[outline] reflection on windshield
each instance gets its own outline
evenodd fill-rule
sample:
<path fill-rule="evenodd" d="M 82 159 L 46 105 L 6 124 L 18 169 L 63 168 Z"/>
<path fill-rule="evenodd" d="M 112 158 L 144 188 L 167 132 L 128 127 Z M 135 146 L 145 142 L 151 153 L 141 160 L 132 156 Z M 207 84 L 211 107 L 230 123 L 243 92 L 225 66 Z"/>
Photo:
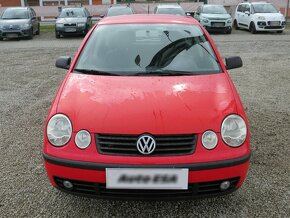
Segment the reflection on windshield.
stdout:
<path fill-rule="evenodd" d="M 159 8 L 158 10 L 158 14 L 169 14 L 180 15 L 185 16 L 185 13 L 182 9 L 178 8 Z"/>
<path fill-rule="evenodd" d="M 255 13 L 278 13 L 278 10 L 271 4 L 253 4 L 253 8 Z"/>
<path fill-rule="evenodd" d="M 81 9 L 66 9 L 62 11 L 59 17 L 61 18 L 72 17 L 85 17 L 84 11 Z"/>
<path fill-rule="evenodd" d="M 27 19 L 29 18 L 27 9 L 23 9 L 19 8 L 21 9 L 9 9 L 5 10 L 5 11 L 2 16 L 1 18 L 4 19 Z"/>
<path fill-rule="evenodd" d="M 215 55 L 208 41 L 199 27 L 191 25 L 171 24 L 141 24 L 137 25 L 133 24 L 125 24 L 119 25 L 103 25 L 98 27 L 94 32 L 83 50 L 75 67 L 77 69 L 87 69 L 87 72 L 94 72 L 98 71 L 103 72 L 117 73 L 119 75 L 130 75 L 143 74 L 147 72 L 158 74 L 201 74 L 208 74 L 220 72 L 220 67 Z"/>
<path fill-rule="evenodd" d="M 227 12 L 224 7 L 219 5 L 215 5 L 207 6 L 205 5 L 203 8 L 203 13 L 210 14 L 227 14 Z"/>
<path fill-rule="evenodd" d="M 120 8 L 116 7 L 114 8 L 110 8 L 108 11 L 108 12 L 107 16 L 115 16 L 120 15 L 133 14 L 132 10 L 129 8 Z"/>

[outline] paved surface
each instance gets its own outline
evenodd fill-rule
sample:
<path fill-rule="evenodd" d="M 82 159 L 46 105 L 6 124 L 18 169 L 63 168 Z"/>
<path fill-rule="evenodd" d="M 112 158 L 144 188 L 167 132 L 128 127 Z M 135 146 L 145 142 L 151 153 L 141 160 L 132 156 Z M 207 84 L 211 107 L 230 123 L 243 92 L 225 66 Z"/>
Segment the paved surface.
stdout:
<path fill-rule="evenodd" d="M 73 56 L 76 52 L 82 38 L 70 38 L 55 40 L 52 33 L 44 34 L 36 37 L 32 40 L 8 41 L 0 42 L 0 157 L 0 217 L 173 217 L 290 217 L 290 166 L 289 162 L 290 150 L 289 141 L 290 119 L 290 66 L 290 31 L 281 34 L 262 34 L 252 35 L 246 31 L 235 31 L 230 35 L 213 35 L 214 40 L 223 57 L 233 55 L 240 55 L 244 62 L 244 67 L 229 72 L 240 94 L 250 122 L 252 137 L 252 161 L 246 182 L 241 189 L 229 196 L 209 199 L 173 202 L 155 202 L 113 201 L 90 199 L 72 196 L 59 192 L 50 185 L 44 170 L 41 150 L 43 138 L 43 126 L 52 100 L 66 72 L 54 67 L 55 59 L 61 55 L 68 55 Z"/>

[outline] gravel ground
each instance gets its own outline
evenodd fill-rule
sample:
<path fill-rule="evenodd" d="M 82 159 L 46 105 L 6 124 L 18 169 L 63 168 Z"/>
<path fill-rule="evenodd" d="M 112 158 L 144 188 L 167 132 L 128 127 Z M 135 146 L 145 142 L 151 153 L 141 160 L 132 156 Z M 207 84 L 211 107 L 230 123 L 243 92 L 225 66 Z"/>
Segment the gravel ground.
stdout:
<path fill-rule="evenodd" d="M 244 67 L 229 72 L 237 88 L 247 113 L 251 128 L 252 159 L 247 179 L 243 187 L 231 195 L 215 198 L 189 201 L 169 202 L 153 202 L 113 201 L 82 198 L 61 193 L 51 186 L 47 178 L 43 165 L 42 153 L 43 129 L 45 120 L 52 100 L 66 72 L 54 67 L 55 59 L 61 55 L 68 55 L 73 56 L 76 52 L 82 38 L 70 38 L 55 40 L 52 33 L 43 34 L 31 40 L 9 41 L 0 42 L 0 128 L 1 132 L 0 139 L 0 217 L 149 217 L 290 217 L 290 167 L 289 160 L 290 100 L 289 96 L 290 90 L 290 30 L 280 34 L 262 34 L 252 35 L 246 31 L 235 31 L 230 35 L 213 35 L 214 40 L 222 56 L 240 55 L 244 62 Z"/>

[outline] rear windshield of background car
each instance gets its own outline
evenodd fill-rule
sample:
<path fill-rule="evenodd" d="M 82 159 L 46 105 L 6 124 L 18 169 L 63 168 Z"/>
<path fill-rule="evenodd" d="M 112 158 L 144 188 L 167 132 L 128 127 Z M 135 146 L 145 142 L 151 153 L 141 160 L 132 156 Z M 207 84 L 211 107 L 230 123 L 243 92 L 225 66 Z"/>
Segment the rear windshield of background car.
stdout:
<path fill-rule="evenodd" d="M 101 25 L 97 27 L 90 37 L 81 54 L 74 69 L 83 69 L 110 72 L 118 72 L 122 75 L 133 75 L 139 72 L 146 72 L 154 70 L 160 70 L 186 72 L 190 74 L 210 74 L 222 72 L 220 66 L 210 44 L 199 26 L 195 25 L 169 24 L 114 24 L 110 25 Z"/>
<path fill-rule="evenodd" d="M 121 7 L 113 7 L 109 9 L 107 15 L 108 16 L 116 16 L 120 15 L 133 14 L 132 9 L 128 7 L 125 8 Z"/>
<path fill-rule="evenodd" d="M 217 5 L 208 5 L 210 6 L 205 5 L 203 8 L 203 11 L 202 12 L 206 14 L 227 14 L 227 12 L 223 6 Z"/>
<path fill-rule="evenodd" d="M 29 19 L 29 17 L 28 10 L 26 9 L 20 8 L 14 9 L 10 8 L 12 9 L 6 9 L 2 15 L 1 19 Z"/>
<path fill-rule="evenodd" d="M 185 16 L 185 11 L 184 13 L 183 9 L 179 8 L 159 8 L 157 12 L 159 14 L 171 14 Z"/>
<path fill-rule="evenodd" d="M 278 13 L 278 10 L 271 4 L 253 4 L 253 7 L 254 13 Z"/>
<path fill-rule="evenodd" d="M 85 13 L 83 9 L 63 9 L 59 17 L 61 18 L 72 17 L 85 17 Z"/>

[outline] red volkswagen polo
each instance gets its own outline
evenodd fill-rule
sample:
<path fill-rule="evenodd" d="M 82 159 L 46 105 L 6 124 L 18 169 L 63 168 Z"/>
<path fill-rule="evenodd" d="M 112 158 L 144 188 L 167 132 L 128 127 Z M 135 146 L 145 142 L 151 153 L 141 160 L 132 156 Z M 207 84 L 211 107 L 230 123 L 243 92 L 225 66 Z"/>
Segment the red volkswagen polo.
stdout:
<path fill-rule="evenodd" d="M 115 17 L 108 17 L 99 22 L 88 34 L 72 62 L 70 57 L 60 57 L 56 62 L 56 67 L 68 69 L 68 73 L 61 85 L 53 102 L 46 122 L 43 152 L 46 170 L 52 185 L 65 192 L 93 197 L 137 199 L 177 199 L 213 196 L 227 194 L 239 188 L 245 179 L 249 164 L 250 154 L 248 122 L 238 94 L 226 70 L 241 67 L 242 63 L 240 57 L 227 57 L 224 64 L 210 36 L 197 21 L 191 18 L 171 15 L 128 15 Z"/>

